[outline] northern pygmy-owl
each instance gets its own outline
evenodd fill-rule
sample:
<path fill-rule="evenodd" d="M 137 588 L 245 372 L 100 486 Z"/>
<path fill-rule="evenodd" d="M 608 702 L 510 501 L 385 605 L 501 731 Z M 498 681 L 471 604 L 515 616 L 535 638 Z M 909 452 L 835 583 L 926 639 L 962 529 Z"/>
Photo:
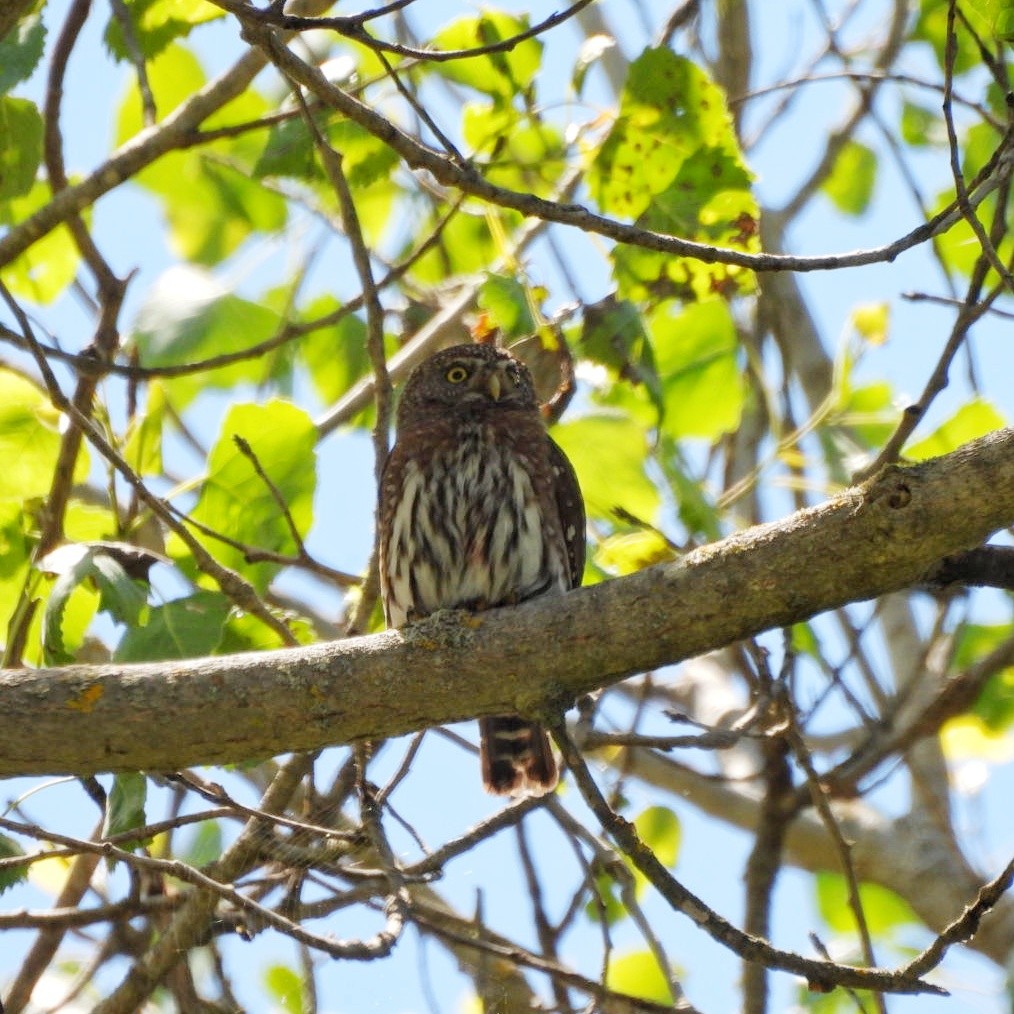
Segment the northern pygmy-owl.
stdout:
<path fill-rule="evenodd" d="M 566 591 L 581 583 L 585 554 L 585 515 L 580 489 L 572 466 L 545 430 L 529 370 L 509 352 L 489 345 L 460 345 L 441 351 L 419 365 L 406 381 L 397 412 L 397 437 L 383 474 L 380 493 L 380 579 L 388 626 L 399 627 L 444 608 L 482 609 L 522 602 L 543 594 Z M 557 766 L 544 727 L 513 715 L 480 719 L 480 746 L 483 782 L 488 791 L 499 794 L 549 792 L 557 782 Z"/>

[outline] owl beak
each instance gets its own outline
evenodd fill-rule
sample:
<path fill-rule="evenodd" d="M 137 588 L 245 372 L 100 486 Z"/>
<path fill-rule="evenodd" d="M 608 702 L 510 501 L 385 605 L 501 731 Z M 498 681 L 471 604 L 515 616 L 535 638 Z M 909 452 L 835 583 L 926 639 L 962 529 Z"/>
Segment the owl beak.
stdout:
<path fill-rule="evenodd" d="M 488 376 L 486 381 L 487 391 L 494 401 L 499 401 L 503 388 L 499 369 L 494 369 Z"/>

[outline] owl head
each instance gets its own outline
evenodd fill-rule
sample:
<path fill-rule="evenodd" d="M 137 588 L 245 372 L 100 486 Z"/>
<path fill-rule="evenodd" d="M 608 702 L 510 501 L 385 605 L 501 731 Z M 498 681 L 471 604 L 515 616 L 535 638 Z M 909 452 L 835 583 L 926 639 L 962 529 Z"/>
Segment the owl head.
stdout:
<path fill-rule="evenodd" d="M 421 412 L 428 414 L 436 410 L 467 416 L 508 408 L 538 410 L 538 403 L 530 373 L 525 365 L 507 351 L 490 345 L 462 344 L 440 351 L 417 366 L 409 376 L 402 393 L 398 411 L 399 427 Z"/>

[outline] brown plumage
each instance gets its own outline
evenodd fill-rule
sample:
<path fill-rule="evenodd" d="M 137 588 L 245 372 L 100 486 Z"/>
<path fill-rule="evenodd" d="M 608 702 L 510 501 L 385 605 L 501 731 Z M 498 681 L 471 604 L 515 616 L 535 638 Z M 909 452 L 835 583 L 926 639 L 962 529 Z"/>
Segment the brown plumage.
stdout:
<path fill-rule="evenodd" d="M 530 374 L 524 364 L 504 350 L 488 345 L 461 345 L 441 351 L 419 365 L 406 381 L 397 412 L 397 438 L 382 477 L 380 496 L 380 578 L 388 626 L 399 627 L 444 608 L 484 609 L 521 602 L 539 595 L 566 591 L 580 584 L 585 558 L 585 518 L 582 497 L 572 466 L 545 431 Z M 557 782 L 556 764 L 544 728 L 514 715 L 480 719 L 480 744 L 484 785 L 497 794 L 548 792 Z"/>

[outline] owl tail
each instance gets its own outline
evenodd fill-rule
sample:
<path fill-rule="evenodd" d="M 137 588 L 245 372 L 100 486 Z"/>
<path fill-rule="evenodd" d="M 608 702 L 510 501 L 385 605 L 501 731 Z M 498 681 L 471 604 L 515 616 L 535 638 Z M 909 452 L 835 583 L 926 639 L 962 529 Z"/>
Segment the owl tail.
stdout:
<path fill-rule="evenodd" d="M 488 792 L 499 795 L 542 795 L 552 790 L 556 785 L 558 776 L 557 767 L 545 729 L 540 725 L 515 716 L 497 716 L 480 719 L 480 751 L 483 783 Z"/>

